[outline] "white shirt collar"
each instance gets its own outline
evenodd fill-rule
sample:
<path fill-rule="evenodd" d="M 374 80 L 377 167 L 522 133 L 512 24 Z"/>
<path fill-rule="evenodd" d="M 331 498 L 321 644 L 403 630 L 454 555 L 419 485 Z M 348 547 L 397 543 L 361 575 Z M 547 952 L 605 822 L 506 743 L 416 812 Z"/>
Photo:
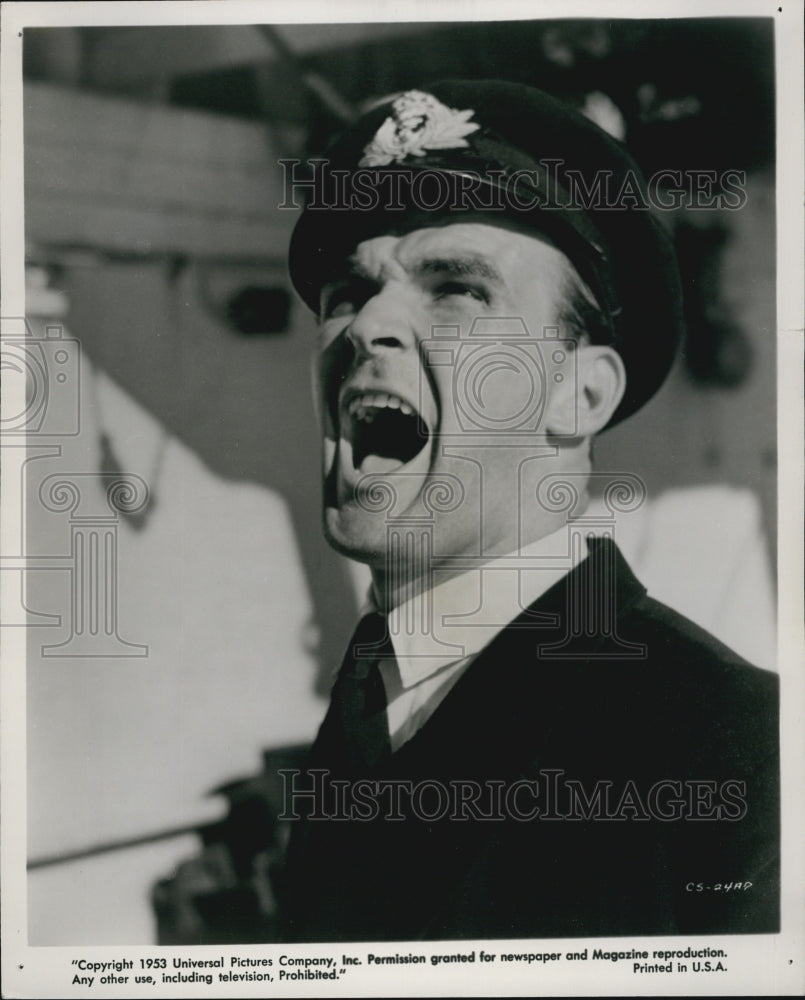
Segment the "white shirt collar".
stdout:
<path fill-rule="evenodd" d="M 571 533 L 567 525 L 513 553 L 496 558 L 457 575 L 448 576 L 428 590 L 406 601 L 389 614 L 389 626 L 402 686 L 405 690 L 431 676 L 448 665 L 476 654 L 513 620 L 553 586 L 587 555 L 586 543 L 580 534 L 576 535 L 583 544 L 571 552 Z M 363 613 L 377 610 L 371 587 Z M 434 570 L 434 580 L 439 581 L 439 572 Z"/>

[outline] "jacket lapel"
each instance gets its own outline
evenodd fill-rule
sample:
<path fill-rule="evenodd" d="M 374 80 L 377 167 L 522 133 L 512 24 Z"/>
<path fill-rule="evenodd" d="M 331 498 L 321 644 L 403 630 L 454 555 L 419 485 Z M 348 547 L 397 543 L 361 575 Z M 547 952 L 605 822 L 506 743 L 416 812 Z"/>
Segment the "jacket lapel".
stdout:
<path fill-rule="evenodd" d="M 570 693 L 575 704 L 583 693 L 578 687 L 593 663 L 617 660 L 643 660 L 645 651 L 618 634 L 618 618 L 646 593 L 613 543 L 607 539 L 591 540 L 589 557 L 528 608 L 482 650 L 424 727 L 392 757 L 392 768 L 402 774 L 421 771 L 423 776 L 453 776 L 515 771 L 543 745 L 554 746 L 563 712 L 557 710 Z"/>
<path fill-rule="evenodd" d="M 400 781 L 411 787 L 473 785 L 489 791 L 495 783 L 507 784 L 559 763 L 570 770 L 591 753 L 583 722 L 600 714 L 603 685 L 611 667 L 599 657 L 617 636 L 617 617 L 645 593 L 611 542 L 591 543 L 589 557 L 506 627 L 476 658 L 421 730 L 370 775 L 390 788 Z M 441 938 L 452 921 L 477 908 L 466 904 L 466 894 L 473 889 L 473 873 L 490 855 L 488 849 L 513 824 L 476 821 L 456 822 L 452 816 L 423 821 L 422 815 L 399 815 L 399 823 L 387 817 L 372 822 L 308 824 L 291 840 L 297 857 L 289 900 L 298 910 L 301 930 L 291 934 L 310 940 Z M 556 837 L 558 824 L 536 823 L 517 834 L 527 838 L 527 853 L 552 852 L 544 837 Z M 601 616 L 601 603 L 579 608 L 606 587 L 614 590 L 607 615 Z"/>
<path fill-rule="evenodd" d="M 575 774 L 589 766 L 590 746 L 580 731 L 579 720 L 600 708 L 601 687 L 614 642 L 623 641 L 617 634 L 618 615 L 646 594 L 613 544 L 606 540 L 592 545 L 588 558 L 513 621 L 478 656 L 422 729 L 390 759 L 384 777 L 419 782 L 474 783 L 487 789 L 496 783 L 511 783 L 558 765 Z M 419 921 L 419 937 L 439 936 L 443 913 L 451 911 L 475 864 L 500 831 L 500 824 L 484 822 L 434 824 L 422 846 L 434 862 L 431 873 L 419 883 L 420 900 L 414 919 Z M 615 612 L 610 628 L 590 632 L 588 620 L 577 602 L 595 595 L 596 588 L 612 587 Z M 590 609 L 594 622 L 601 618 L 601 602 Z M 541 822 L 534 831 L 535 842 L 545 831 Z"/>

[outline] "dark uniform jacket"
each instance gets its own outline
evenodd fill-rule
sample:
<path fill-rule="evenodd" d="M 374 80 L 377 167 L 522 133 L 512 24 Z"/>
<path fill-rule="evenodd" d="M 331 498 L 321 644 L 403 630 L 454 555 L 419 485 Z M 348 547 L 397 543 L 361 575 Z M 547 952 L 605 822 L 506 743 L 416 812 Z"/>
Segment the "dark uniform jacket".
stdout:
<path fill-rule="evenodd" d="M 281 890 L 286 940 L 303 941 L 504 938 L 773 932 L 779 929 L 779 796 L 777 676 L 751 666 L 693 623 L 648 596 L 610 540 L 593 545 L 590 556 L 514 621 L 479 654 L 420 732 L 365 777 L 358 812 L 334 805 L 324 819 L 304 818 L 306 803 L 299 799 Z M 311 753 L 310 767 L 338 769 L 338 762 L 322 759 L 321 737 Z M 375 790 L 378 816 L 365 804 Z"/>

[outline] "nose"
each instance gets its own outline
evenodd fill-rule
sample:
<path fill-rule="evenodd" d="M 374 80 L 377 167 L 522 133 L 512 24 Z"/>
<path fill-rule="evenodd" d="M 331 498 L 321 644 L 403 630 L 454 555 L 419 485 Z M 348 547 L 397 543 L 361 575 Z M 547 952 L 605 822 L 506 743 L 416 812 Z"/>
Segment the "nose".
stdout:
<path fill-rule="evenodd" d="M 411 322 L 411 305 L 405 301 L 405 296 L 385 288 L 366 301 L 345 331 L 346 338 L 351 344 L 358 358 L 369 357 L 387 352 L 399 351 L 414 344 L 415 337 Z"/>

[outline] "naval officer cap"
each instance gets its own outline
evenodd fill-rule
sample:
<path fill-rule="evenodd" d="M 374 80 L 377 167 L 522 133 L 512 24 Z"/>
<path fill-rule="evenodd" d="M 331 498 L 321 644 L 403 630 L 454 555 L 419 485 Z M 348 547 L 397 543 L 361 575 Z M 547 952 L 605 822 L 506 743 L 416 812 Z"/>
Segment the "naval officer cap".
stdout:
<path fill-rule="evenodd" d="M 536 88 L 507 82 L 447 80 L 394 97 L 375 107 L 350 126 L 316 163 L 306 205 L 293 232 L 289 253 L 290 276 L 301 298 L 316 312 L 322 285 L 338 273 L 359 242 L 376 235 L 401 233 L 461 219 L 462 212 L 484 212 L 490 224 L 507 219 L 550 239 L 564 252 L 595 297 L 603 318 L 596 340 L 610 343 L 621 355 L 627 374 L 626 392 L 609 426 L 636 411 L 658 390 L 670 370 L 683 327 L 680 283 L 674 251 L 666 232 L 650 210 L 645 180 L 624 145 L 570 107 Z"/>

